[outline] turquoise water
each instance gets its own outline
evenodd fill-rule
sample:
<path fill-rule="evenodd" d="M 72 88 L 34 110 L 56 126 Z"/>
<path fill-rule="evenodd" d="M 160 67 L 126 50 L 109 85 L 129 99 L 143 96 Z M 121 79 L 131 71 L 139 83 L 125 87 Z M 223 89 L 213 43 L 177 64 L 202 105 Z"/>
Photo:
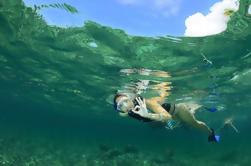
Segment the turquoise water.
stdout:
<path fill-rule="evenodd" d="M 48 26 L 42 18 L 32 9 L 24 6 L 22 0 L 1 0 L 0 5 L 0 96 L 1 102 L 0 109 L 1 113 L 0 120 L 0 165 L 110 165 L 142 165 L 146 166 L 167 165 L 202 165 L 247 166 L 251 165 L 250 152 L 250 132 L 251 76 L 251 17 L 247 13 L 250 1 L 246 0 L 241 1 L 240 11 L 231 16 L 227 31 L 215 36 L 195 38 L 166 36 L 153 38 L 147 37 L 129 36 L 124 31 L 103 26 L 91 21 L 87 22 L 84 27 L 67 29 Z M 124 89 L 134 85 L 140 80 L 150 80 L 150 87 L 162 82 L 171 82 L 170 96 L 166 99 L 171 102 L 195 102 L 212 107 L 217 107 L 219 111 L 214 113 L 200 111 L 197 117 L 206 122 L 221 135 L 221 142 L 217 144 L 208 144 L 206 135 L 187 127 L 182 127 L 172 131 L 166 129 L 158 124 L 144 124 L 134 120 L 119 117 L 115 112 L 111 103 L 114 93 L 119 89 Z M 152 73 L 157 71 L 168 72 L 171 77 L 156 76 Z M 153 87 L 142 92 L 145 97 L 154 95 Z M 237 133 L 230 124 L 221 129 L 222 125 L 230 119 L 238 131 Z M 131 74 L 125 73 L 126 69 L 134 70 Z M 147 70 L 148 74 L 142 72 Z"/>

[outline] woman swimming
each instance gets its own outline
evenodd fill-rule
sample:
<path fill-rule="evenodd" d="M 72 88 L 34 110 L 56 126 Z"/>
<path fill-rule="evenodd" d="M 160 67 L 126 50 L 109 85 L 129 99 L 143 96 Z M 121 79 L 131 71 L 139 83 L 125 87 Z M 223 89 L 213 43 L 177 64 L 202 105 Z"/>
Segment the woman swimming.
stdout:
<path fill-rule="evenodd" d="M 114 98 L 114 107 L 119 113 L 123 118 L 128 116 L 145 122 L 157 121 L 169 124 L 168 125 L 170 129 L 174 128 L 171 121 L 176 121 L 181 122 L 191 127 L 199 129 L 207 134 L 208 134 L 208 142 L 219 142 L 219 136 L 214 135 L 214 130 L 209 128 L 205 123 L 196 119 L 194 115 L 197 110 L 202 107 L 202 105 L 186 103 L 180 103 L 176 104 L 164 103 L 166 95 L 160 95 L 159 97 L 155 97 L 148 99 L 146 99 L 138 95 L 122 93 L 120 94 L 116 94 Z"/>

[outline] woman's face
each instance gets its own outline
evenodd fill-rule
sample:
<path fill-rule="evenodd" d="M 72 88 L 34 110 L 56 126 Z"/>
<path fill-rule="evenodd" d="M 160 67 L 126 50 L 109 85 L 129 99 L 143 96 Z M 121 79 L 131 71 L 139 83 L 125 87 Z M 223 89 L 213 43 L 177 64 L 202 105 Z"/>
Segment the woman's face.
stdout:
<path fill-rule="evenodd" d="M 116 99 L 117 105 L 117 107 L 119 111 L 123 113 L 127 113 L 134 108 L 134 105 L 132 101 L 126 96 L 120 96 Z"/>

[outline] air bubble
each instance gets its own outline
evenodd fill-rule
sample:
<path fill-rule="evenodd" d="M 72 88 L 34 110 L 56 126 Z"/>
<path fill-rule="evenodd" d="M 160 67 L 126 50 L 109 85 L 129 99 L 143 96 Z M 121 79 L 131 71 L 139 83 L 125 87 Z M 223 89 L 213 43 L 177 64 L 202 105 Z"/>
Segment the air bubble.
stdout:
<path fill-rule="evenodd" d="M 250 3 L 248 10 L 248 15 L 251 15 L 251 5 Z"/>
<path fill-rule="evenodd" d="M 90 42 L 89 45 L 90 47 L 94 47 L 95 48 L 99 46 L 94 42 Z"/>

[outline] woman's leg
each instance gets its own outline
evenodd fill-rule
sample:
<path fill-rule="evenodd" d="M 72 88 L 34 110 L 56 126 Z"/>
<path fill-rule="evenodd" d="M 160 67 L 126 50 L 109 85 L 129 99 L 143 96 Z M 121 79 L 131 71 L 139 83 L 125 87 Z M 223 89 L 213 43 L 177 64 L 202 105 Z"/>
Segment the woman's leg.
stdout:
<path fill-rule="evenodd" d="M 177 112 L 176 117 L 180 120 L 188 125 L 201 130 L 205 132 L 209 135 L 211 134 L 211 130 L 204 122 L 197 120 L 194 116 L 193 112 L 197 110 L 202 106 L 195 104 L 187 104 L 183 103 L 181 104 L 177 104 L 178 109 Z"/>

